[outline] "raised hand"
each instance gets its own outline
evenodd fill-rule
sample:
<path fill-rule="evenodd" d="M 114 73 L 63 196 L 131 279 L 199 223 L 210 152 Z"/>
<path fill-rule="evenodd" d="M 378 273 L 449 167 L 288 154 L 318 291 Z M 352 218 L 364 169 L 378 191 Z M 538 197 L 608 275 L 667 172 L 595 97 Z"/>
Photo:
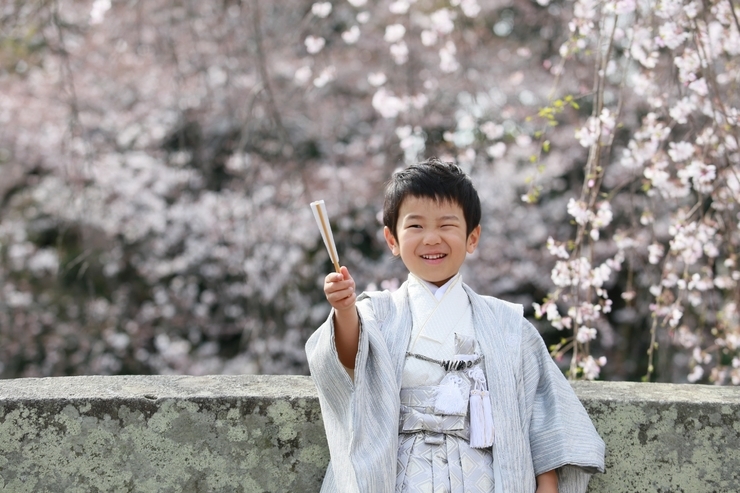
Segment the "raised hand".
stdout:
<path fill-rule="evenodd" d="M 359 316 L 355 305 L 357 299 L 355 282 L 349 273 L 347 267 L 342 266 L 339 273 L 332 273 L 325 276 L 324 291 L 327 299 L 334 309 L 335 344 L 340 362 L 346 367 L 351 369 L 355 368 L 355 359 L 357 354 L 359 337 Z"/>
<path fill-rule="evenodd" d="M 327 299 L 333 308 L 338 312 L 343 312 L 349 309 L 354 309 L 356 298 L 356 289 L 355 282 L 349 273 L 347 267 L 342 266 L 339 273 L 335 272 L 327 275 L 324 284 L 324 291 Z"/>

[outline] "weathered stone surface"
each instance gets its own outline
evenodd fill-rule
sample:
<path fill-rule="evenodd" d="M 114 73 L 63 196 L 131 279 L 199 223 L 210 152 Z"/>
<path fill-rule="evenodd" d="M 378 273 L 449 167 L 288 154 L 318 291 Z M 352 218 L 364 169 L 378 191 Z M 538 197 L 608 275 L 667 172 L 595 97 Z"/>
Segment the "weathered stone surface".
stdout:
<path fill-rule="evenodd" d="M 0 491 L 7 492 L 262 492 L 315 491 L 323 476 L 329 458 L 313 383 L 306 377 L 142 377 L 83 377 L 0 381 Z"/>
<path fill-rule="evenodd" d="M 578 382 L 573 385 L 607 445 L 607 474 L 594 476 L 588 491 L 602 493 L 654 492 L 663 493 L 740 492 L 740 388 L 734 387 L 616 382 Z"/>
<path fill-rule="evenodd" d="M 207 377 L 134 376 L 130 377 L 80 377 L 0 381 L 0 492 L 317 492 L 329 457 L 314 386 L 308 377 L 273 376 Z M 703 386 L 601 382 L 580 382 L 573 385 L 607 444 L 607 474 L 595 476 L 588 491 L 593 493 L 676 492 L 740 492 L 740 389 Z"/>

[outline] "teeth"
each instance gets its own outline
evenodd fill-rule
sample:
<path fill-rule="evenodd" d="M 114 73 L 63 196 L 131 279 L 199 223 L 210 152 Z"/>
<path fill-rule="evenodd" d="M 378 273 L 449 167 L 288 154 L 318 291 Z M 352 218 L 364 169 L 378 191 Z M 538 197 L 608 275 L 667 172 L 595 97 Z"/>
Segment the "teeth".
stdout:
<path fill-rule="evenodd" d="M 433 260 L 437 259 L 442 258 L 446 255 L 444 254 L 437 254 L 435 255 L 422 255 L 422 257 L 426 259 Z"/>

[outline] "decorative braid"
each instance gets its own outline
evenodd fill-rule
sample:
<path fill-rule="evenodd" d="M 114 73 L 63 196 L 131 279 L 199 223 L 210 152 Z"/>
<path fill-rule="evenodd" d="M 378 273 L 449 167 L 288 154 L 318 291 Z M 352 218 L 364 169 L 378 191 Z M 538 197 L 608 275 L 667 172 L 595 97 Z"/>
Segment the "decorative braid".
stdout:
<path fill-rule="evenodd" d="M 471 368 L 482 360 L 482 355 L 474 354 L 475 358 L 471 360 L 452 359 L 450 360 L 438 360 L 424 355 L 408 352 L 407 351 L 406 355 L 417 359 L 433 363 L 439 365 L 447 371 L 459 371 Z"/>

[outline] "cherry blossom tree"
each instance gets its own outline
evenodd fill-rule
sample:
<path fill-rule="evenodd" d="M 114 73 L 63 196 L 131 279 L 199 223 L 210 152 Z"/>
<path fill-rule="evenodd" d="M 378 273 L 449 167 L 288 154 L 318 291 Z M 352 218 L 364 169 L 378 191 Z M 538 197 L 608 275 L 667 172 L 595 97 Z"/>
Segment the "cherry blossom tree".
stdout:
<path fill-rule="evenodd" d="M 384 250 L 379 219 L 382 185 L 396 167 L 432 155 L 458 162 L 474 178 L 484 209 L 482 246 L 465 266 L 465 280 L 479 291 L 526 304 L 557 358 L 572 378 L 639 378 L 740 384 L 737 245 L 739 12 L 730 1 L 500 1 L 362 0 L 262 2 L 258 0 L 180 1 L 46 0 L 10 3 L 0 10 L 0 163 L 3 170 L 0 234 L 0 376 L 146 372 L 163 373 L 306 372 L 303 342 L 329 311 L 319 287 L 330 266 L 307 203 L 326 199 L 341 258 L 362 286 L 394 288 L 405 272 Z"/>
<path fill-rule="evenodd" d="M 602 2 L 575 2 L 569 38 L 559 49 L 564 62 L 556 68 L 561 78 L 583 63 L 594 67 L 593 83 L 588 98 L 593 111 L 573 135 L 588 152 L 582 190 L 567 206 L 577 226 L 577 233 L 567 241 L 548 240 L 549 250 L 559 259 L 551 277 L 557 288 L 537 310 L 559 329 L 568 327 L 573 333 L 554 348 L 557 354 L 572 349 L 571 374 L 595 378 L 606 359 L 595 360 L 588 349 L 614 304 L 604 283 L 627 264 L 627 280 L 618 295 L 627 306 L 641 305 L 639 300 L 650 299 L 650 339 L 646 379 L 655 373 L 654 361 L 661 348 L 675 343 L 690 355 L 688 382 L 707 378 L 710 382 L 740 384 L 740 366 L 736 309 L 738 272 L 735 267 L 738 221 L 737 211 L 738 131 L 738 55 L 740 51 L 740 23 L 732 2 L 630 1 Z M 664 373 L 672 366 L 667 351 L 662 351 Z M 613 224 L 616 206 L 621 220 Z"/>

